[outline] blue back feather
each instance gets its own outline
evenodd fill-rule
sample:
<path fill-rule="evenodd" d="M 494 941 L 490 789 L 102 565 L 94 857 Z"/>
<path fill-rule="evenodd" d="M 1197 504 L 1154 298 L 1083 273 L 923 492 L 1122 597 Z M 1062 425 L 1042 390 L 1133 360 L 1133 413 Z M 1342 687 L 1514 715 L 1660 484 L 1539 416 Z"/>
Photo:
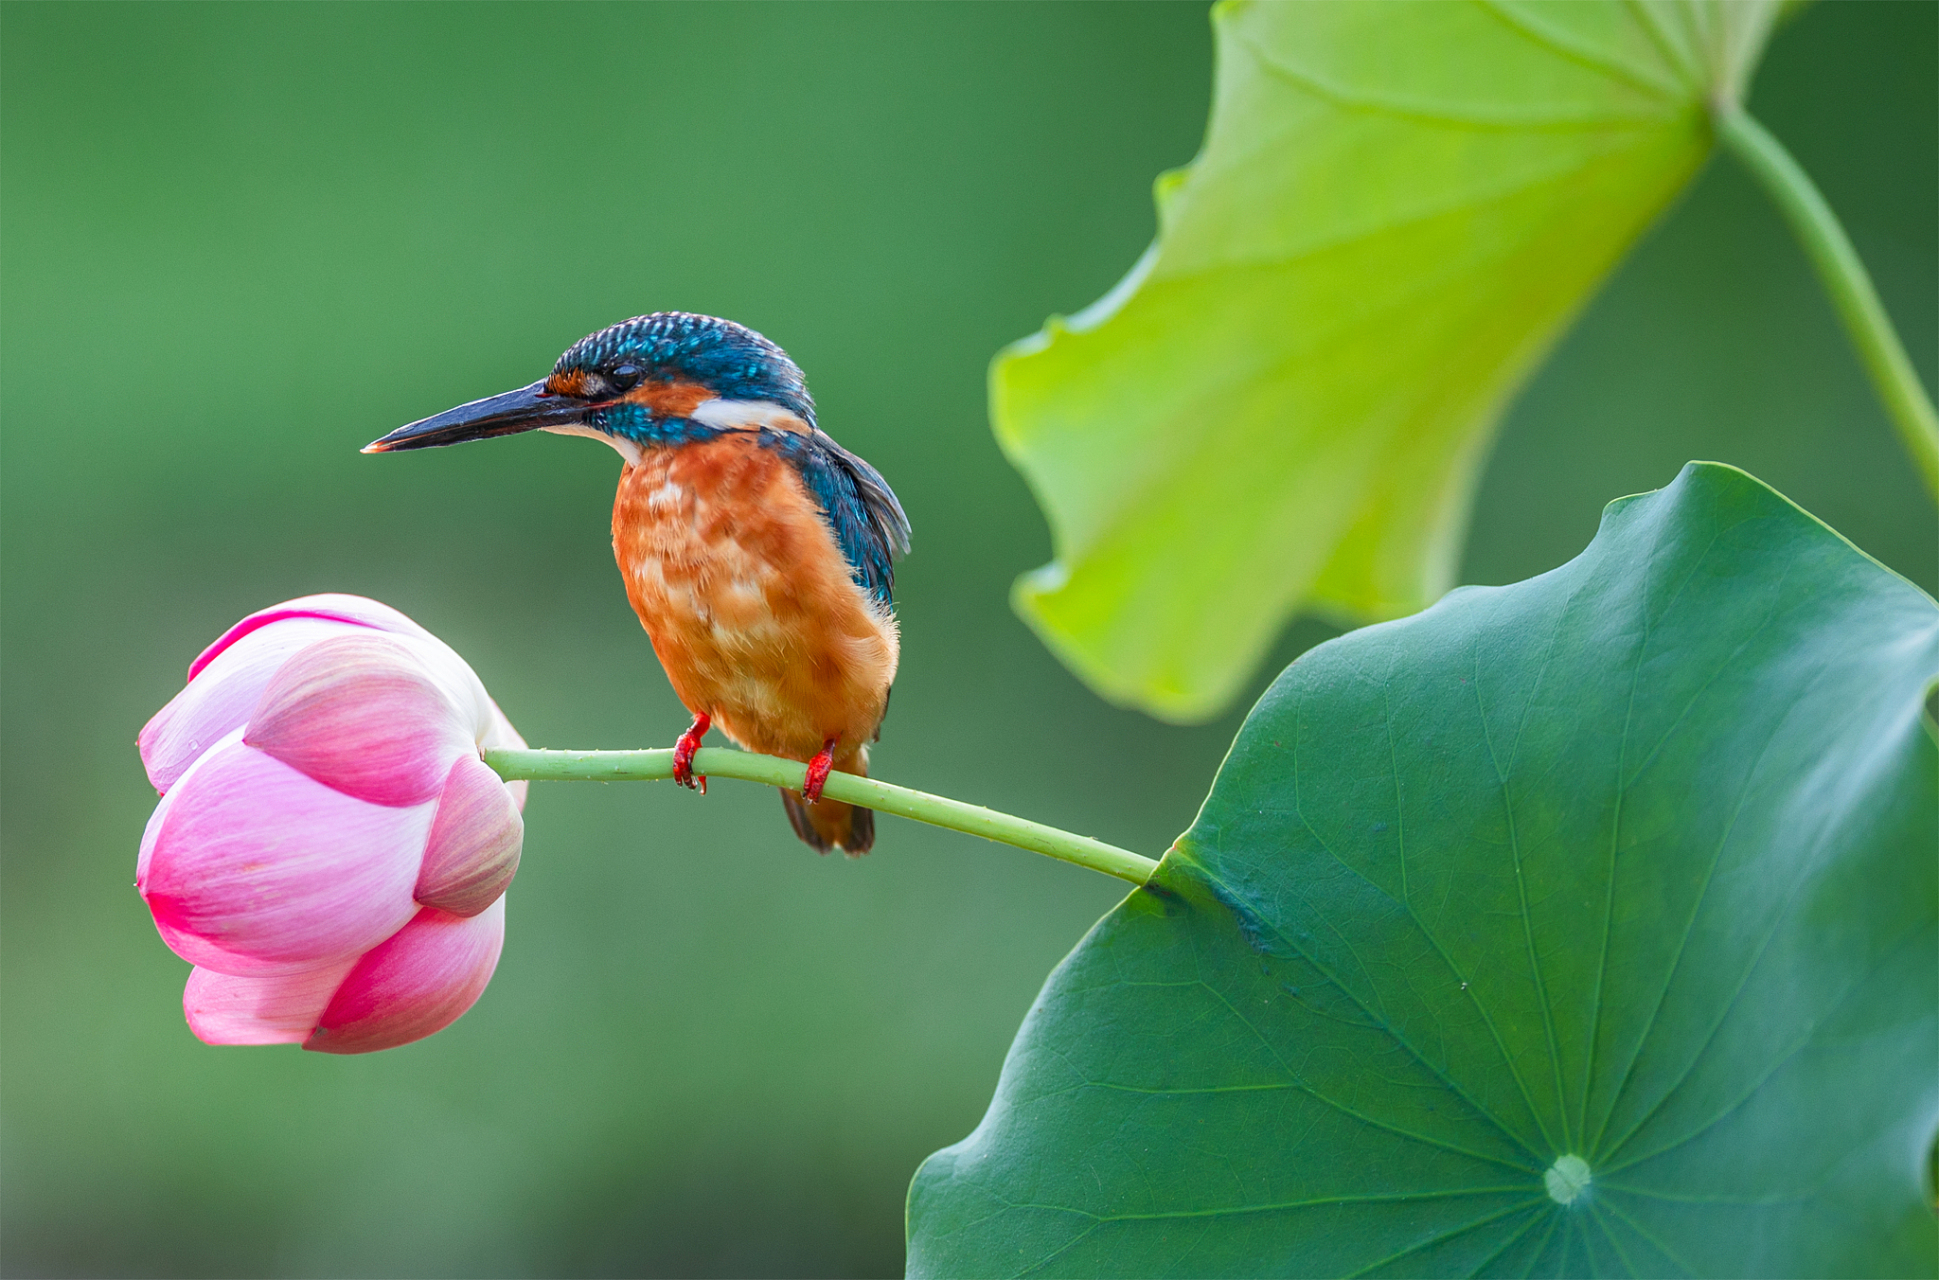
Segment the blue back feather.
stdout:
<path fill-rule="evenodd" d="M 763 430 L 760 441 L 794 466 L 826 516 L 855 581 L 883 605 L 893 604 L 893 557 L 908 550 L 909 526 L 905 513 L 885 481 L 868 463 L 844 449 L 819 430 L 806 434 Z"/>

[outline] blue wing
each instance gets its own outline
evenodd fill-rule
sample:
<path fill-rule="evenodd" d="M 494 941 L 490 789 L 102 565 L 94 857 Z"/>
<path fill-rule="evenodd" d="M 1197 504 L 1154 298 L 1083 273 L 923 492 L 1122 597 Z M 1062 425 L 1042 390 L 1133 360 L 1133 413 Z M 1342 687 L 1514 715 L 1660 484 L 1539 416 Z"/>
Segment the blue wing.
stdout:
<path fill-rule="evenodd" d="M 893 559 L 910 549 L 910 523 L 894 493 L 877 470 L 817 429 L 807 433 L 762 431 L 762 443 L 782 454 L 796 469 L 826 515 L 855 581 L 884 605 L 893 605 Z"/>

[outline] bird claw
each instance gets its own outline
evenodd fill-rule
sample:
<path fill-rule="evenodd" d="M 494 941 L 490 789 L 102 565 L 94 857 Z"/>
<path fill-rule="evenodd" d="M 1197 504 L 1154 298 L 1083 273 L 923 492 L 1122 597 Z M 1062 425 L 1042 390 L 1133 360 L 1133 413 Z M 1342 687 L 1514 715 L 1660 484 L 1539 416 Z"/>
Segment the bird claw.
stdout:
<path fill-rule="evenodd" d="M 674 748 L 673 769 L 673 779 L 677 785 L 706 794 L 706 776 L 693 773 L 693 759 L 711 725 L 711 717 L 704 713 L 697 713 L 694 718 L 692 725 L 677 741 Z"/>
<path fill-rule="evenodd" d="M 831 738 L 809 762 L 801 793 L 805 802 L 814 803 L 819 801 L 828 776 L 832 769 L 832 751 L 836 741 Z"/>

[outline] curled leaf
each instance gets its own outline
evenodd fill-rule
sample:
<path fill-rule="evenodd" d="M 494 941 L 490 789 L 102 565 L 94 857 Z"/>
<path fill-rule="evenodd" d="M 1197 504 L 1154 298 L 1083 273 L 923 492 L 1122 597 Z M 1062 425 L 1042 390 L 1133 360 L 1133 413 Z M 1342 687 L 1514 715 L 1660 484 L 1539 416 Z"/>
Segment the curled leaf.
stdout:
<path fill-rule="evenodd" d="M 1740 94 L 1779 6 L 1702 0 L 1487 0 L 1370 5 L 1225 2 L 1216 8 L 1217 74 L 1208 138 L 1194 163 L 1158 182 L 1159 239 L 1106 299 L 1004 352 L 992 369 L 991 410 L 1000 444 L 1031 483 L 1051 524 L 1056 561 L 1018 581 L 1014 603 L 1051 649 L 1104 696 L 1177 721 L 1204 720 L 1227 706 L 1292 614 L 1304 606 L 1358 622 L 1400 616 L 1425 606 L 1452 585 L 1480 466 L 1502 410 L 1600 280 L 1693 174 L 1711 148 L 1706 101 Z"/>

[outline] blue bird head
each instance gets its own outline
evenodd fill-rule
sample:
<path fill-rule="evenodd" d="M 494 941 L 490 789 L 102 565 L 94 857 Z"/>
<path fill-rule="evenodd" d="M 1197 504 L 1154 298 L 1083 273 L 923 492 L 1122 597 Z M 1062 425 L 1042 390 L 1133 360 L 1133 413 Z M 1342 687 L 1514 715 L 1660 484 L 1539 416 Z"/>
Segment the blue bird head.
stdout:
<path fill-rule="evenodd" d="M 582 338 L 564 353 L 546 378 L 518 389 L 462 405 L 399 428 L 365 447 L 367 454 L 431 447 L 534 430 L 591 436 L 609 443 L 634 464 L 649 446 L 685 444 L 714 438 L 726 431 L 753 432 L 760 445 L 794 468 L 827 518 L 856 581 L 886 606 L 892 600 L 893 557 L 909 550 L 909 520 L 886 481 L 873 467 L 820 432 L 802 372 L 779 346 L 746 327 L 727 320 L 682 312 L 662 312 L 625 321 Z"/>
<path fill-rule="evenodd" d="M 683 312 L 662 312 L 627 320 L 580 339 L 559 358 L 549 376 L 525 387 L 469 403 L 401 427 L 364 448 L 369 453 L 439 446 L 533 430 L 597 436 L 626 452 L 650 443 L 672 443 L 715 435 L 724 423 L 786 417 L 814 427 L 814 407 L 801 371 L 779 346 L 752 330 L 728 320 Z"/>

